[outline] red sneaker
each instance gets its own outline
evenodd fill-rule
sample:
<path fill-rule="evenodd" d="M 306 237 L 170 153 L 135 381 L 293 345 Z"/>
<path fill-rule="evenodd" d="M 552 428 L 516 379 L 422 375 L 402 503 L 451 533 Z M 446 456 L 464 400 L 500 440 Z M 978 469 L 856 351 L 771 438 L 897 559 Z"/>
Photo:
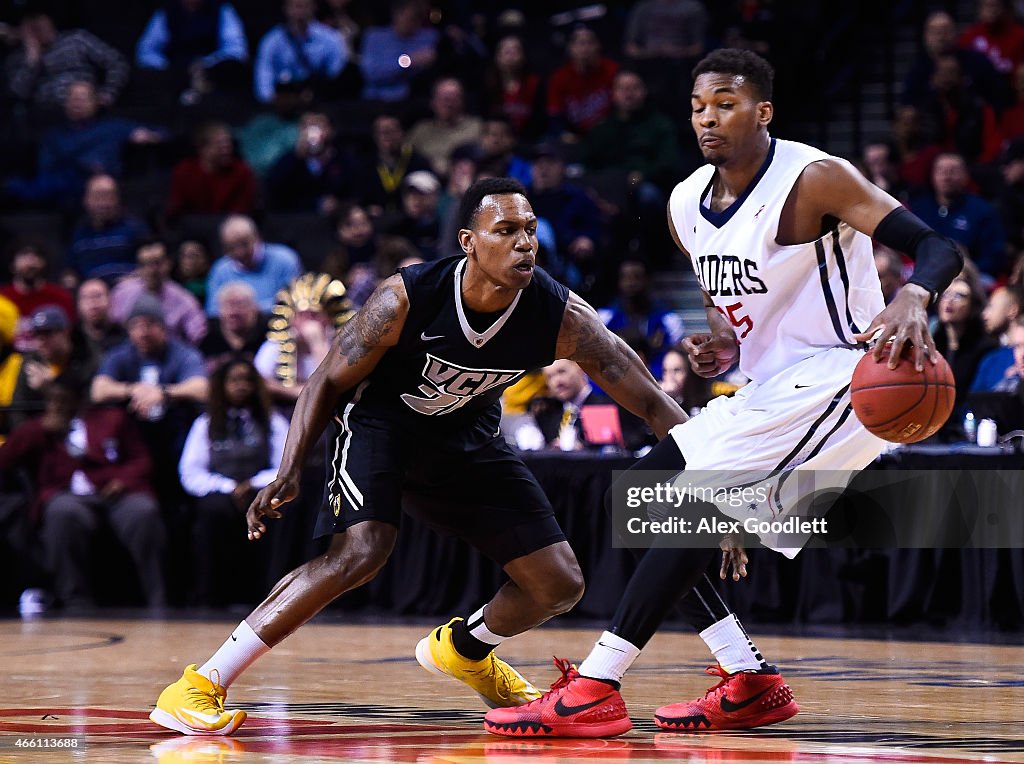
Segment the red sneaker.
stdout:
<path fill-rule="evenodd" d="M 541 698 L 520 706 L 493 709 L 486 714 L 483 727 L 493 734 L 512 737 L 556 737 L 589 738 L 608 737 L 623 734 L 633 728 L 620 693 L 607 683 L 581 676 L 568 660 L 555 658 L 555 664 L 563 674 Z"/>
<path fill-rule="evenodd" d="M 719 665 L 706 668 L 706 673 L 720 677 L 721 681 L 697 700 L 663 706 L 655 712 L 655 723 L 664 730 L 693 731 L 755 728 L 783 721 L 798 713 L 799 707 L 793 698 L 793 691 L 773 666 L 766 670 L 728 673 Z"/>

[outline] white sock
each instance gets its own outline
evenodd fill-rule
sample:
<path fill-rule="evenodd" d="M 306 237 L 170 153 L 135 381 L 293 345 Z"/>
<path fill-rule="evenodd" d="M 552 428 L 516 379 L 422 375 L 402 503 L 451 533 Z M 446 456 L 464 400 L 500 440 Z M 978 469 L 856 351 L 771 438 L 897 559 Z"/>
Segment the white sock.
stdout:
<path fill-rule="evenodd" d="M 750 639 L 734 614 L 729 615 L 700 632 L 699 636 L 703 639 L 722 667 L 730 673 L 746 670 L 757 670 L 767 665 L 762 655 Z"/>
<path fill-rule="evenodd" d="M 579 667 L 579 671 L 582 676 L 597 679 L 605 679 L 620 682 L 626 672 L 640 654 L 640 649 L 624 639 L 606 630 L 597 642 L 589 655 Z"/>
<path fill-rule="evenodd" d="M 205 676 L 227 688 L 253 663 L 270 649 L 245 621 L 243 620 L 211 658 L 198 669 L 198 673 Z M 216 673 L 216 678 L 210 674 Z"/>
<path fill-rule="evenodd" d="M 471 635 L 480 641 L 490 645 L 496 646 L 502 643 L 507 637 L 493 633 L 487 628 L 484 618 L 484 607 L 482 607 L 466 620 L 467 629 Z"/>

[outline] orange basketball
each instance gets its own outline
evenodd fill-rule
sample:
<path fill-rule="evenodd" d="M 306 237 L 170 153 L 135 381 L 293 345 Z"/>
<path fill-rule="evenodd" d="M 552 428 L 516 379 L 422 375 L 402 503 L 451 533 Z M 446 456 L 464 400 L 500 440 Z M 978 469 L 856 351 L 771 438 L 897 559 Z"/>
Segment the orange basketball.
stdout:
<path fill-rule="evenodd" d="M 854 370 L 851 386 L 852 406 L 861 423 L 871 432 L 882 439 L 896 443 L 914 443 L 931 436 L 945 423 L 953 408 L 955 396 L 955 384 L 952 372 L 947 362 L 940 356 L 936 365 L 926 359 L 923 371 L 916 371 L 913 360 L 913 350 L 908 343 L 895 369 L 888 369 L 888 348 L 880 361 L 876 362 L 870 352 L 861 359 Z"/>

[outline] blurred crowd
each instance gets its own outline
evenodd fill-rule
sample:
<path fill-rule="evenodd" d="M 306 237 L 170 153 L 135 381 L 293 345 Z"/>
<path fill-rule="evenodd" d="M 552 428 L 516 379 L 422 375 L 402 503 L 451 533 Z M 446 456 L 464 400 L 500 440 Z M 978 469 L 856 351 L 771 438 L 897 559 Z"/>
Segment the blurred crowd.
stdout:
<path fill-rule="evenodd" d="M 341 326 L 395 268 L 458 253 L 454 218 L 462 192 L 478 178 L 510 175 L 525 184 L 538 217 L 539 261 L 553 275 L 598 306 L 603 320 L 646 360 L 666 391 L 688 412 L 744 383 L 735 372 L 717 381 L 696 377 L 678 346 L 687 331 L 676 308 L 655 298 L 651 280 L 678 265 L 664 219 L 668 192 L 700 162 L 689 124 L 688 71 L 710 46 L 744 45 L 778 62 L 796 54 L 779 43 L 775 3 L 752 0 L 711 4 L 695 0 L 642 0 L 637 3 L 516 5 L 478 10 L 472 4 L 395 0 L 388 5 L 348 0 L 154 0 L 147 2 L 14 3 L 0 33 L 6 52 L 0 133 L 0 245 L 5 273 L 0 285 L 0 607 L 27 591 L 29 600 L 73 609 L 103 603 L 222 605 L 250 600 L 319 548 L 309 537 L 323 482 L 323 453 L 309 465 L 301 501 L 259 546 L 244 542 L 244 510 L 257 490 L 272 480 L 281 457 L 290 408 Z M 977 18 L 958 22 L 943 10 L 923 20 L 921 53 L 906 80 L 892 132 L 867 143 L 857 160 L 865 175 L 965 249 L 969 264 L 934 307 L 934 338 L 956 374 L 958 411 L 941 437 L 956 440 L 963 413 L 973 405 L 981 418 L 1024 395 L 1024 111 L 1024 31 L 1007 2 L 978 0 Z M 655 441 L 643 422 L 615 405 L 573 363 L 561 362 L 525 378 L 505 396 L 503 431 L 522 450 L 642 451 Z M 887 301 L 898 291 L 913 266 L 880 246 L 874 259 Z M 1020 427 L 1018 404 L 999 426 Z"/>

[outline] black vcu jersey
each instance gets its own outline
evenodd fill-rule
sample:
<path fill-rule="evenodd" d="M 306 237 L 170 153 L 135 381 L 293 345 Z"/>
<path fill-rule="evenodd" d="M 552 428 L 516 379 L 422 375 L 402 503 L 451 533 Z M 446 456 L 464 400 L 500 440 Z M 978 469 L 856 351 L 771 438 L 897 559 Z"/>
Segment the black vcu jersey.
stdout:
<path fill-rule="evenodd" d="M 328 480 L 328 503 L 318 523 L 318 534 L 337 532 L 366 519 L 399 524 L 402 508 L 440 531 L 460 535 L 501 563 L 563 539 L 546 498 L 529 471 L 499 435 L 501 393 L 528 372 L 553 363 L 569 290 L 536 267 L 530 285 L 519 292 L 506 310 L 491 314 L 477 314 L 464 305 L 461 286 L 467 258 L 457 257 L 406 267 L 401 272 L 410 306 L 398 344 L 388 349 L 369 377 L 341 398 L 337 409 Z"/>

